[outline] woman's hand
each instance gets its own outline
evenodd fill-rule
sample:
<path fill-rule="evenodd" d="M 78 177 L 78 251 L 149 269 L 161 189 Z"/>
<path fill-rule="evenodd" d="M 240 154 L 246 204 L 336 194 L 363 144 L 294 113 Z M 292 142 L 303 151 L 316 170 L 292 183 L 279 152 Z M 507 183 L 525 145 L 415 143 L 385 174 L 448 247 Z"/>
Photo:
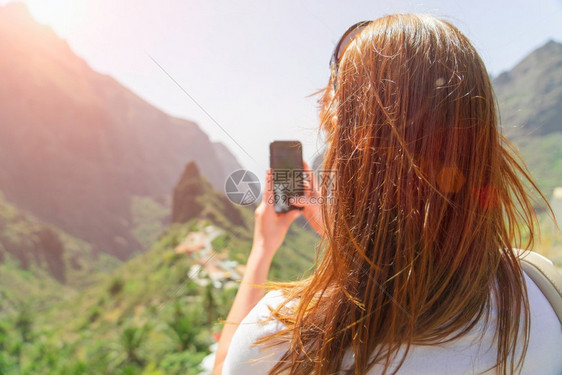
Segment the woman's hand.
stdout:
<path fill-rule="evenodd" d="M 265 188 L 263 194 L 263 200 L 255 211 L 254 242 L 246 266 L 243 278 L 226 321 L 220 338 L 215 360 L 213 375 L 220 375 L 232 339 L 238 325 L 248 313 L 264 296 L 264 288 L 260 287 L 265 284 L 273 256 L 282 243 L 292 221 L 302 213 L 298 211 L 292 211 L 282 214 L 277 214 L 274 209 L 273 200 L 273 178 L 271 170 L 268 170 Z"/>
<path fill-rule="evenodd" d="M 271 169 L 267 169 L 266 182 L 262 201 L 255 211 L 254 242 L 252 252 L 257 251 L 261 251 L 265 255 L 273 256 L 282 243 L 290 225 L 297 217 L 301 215 L 301 211 L 295 210 L 281 214 L 276 213 L 274 209 L 273 184 L 273 174 Z"/>
<path fill-rule="evenodd" d="M 324 235 L 321 204 L 319 202 L 320 192 L 317 180 L 313 170 L 309 167 L 307 163 L 303 161 L 304 168 L 307 172 L 307 177 L 304 183 L 305 189 L 305 197 L 290 198 L 291 205 L 292 204 L 299 207 L 303 207 L 302 213 L 305 217 L 311 226 L 320 236 Z"/>

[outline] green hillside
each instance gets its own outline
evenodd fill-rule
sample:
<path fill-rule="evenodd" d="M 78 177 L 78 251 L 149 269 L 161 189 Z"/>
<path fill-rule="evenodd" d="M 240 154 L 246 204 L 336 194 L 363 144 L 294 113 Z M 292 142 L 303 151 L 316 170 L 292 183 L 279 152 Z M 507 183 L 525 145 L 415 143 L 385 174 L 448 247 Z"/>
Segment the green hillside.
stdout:
<path fill-rule="evenodd" d="M 229 280 L 218 288 L 209 281 L 206 286 L 201 281 L 209 278 L 203 274 L 196 279 L 192 267 L 201 260 L 196 257 L 191 258 L 183 254 L 178 254 L 173 251 L 190 232 L 200 232 L 213 226 L 208 220 L 194 220 L 185 224 L 173 224 L 148 252 L 132 259 L 96 285 L 40 314 L 27 311 L 13 315 L 1 322 L 0 337 L 4 335 L 4 345 L 0 339 L 0 373 L 20 374 L 196 374 L 199 362 L 208 354 L 214 333 L 221 331 L 218 319 L 225 318 L 236 290 L 236 283 Z M 305 258 L 296 254 L 293 246 L 299 246 L 313 240 L 311 233 L 295 227 L 291 238 L 274 261 L 273 272 L 278 279 L 288 280 L 309 270 L 311 265 Z M 233 246 L 238 254 L 246 257 L 251 244 L 248 236 L 235 238 L 231 235 L 218 241 L 222 248 L 218 253 L 226 255 Z M 22 315 L 28 324 L 21 325 Z"/>
<path fill-rule="evenodd" d="M 221 330 L 219 319 L 225 318 L 236 291 L 242 268 L 251 247 L 253 223 L 253 211 L 233 205 L 212 189 L 206 180 L 189 164 L 176 190 L 200 188 L 199 192 L 190 198 L 194 203 L 188 210 L 192 217 L 188 218 L 176 211 L 176 215 L 183 216 L 186 221 L 171 224 L 147 252 L 136 256 L 107 276 L 98 276 L 97 283 L 37 314 L 29 310 L 18 310 L 0 320 L 0 374 L 198 374 L 198 363 L 208 354 L 214 335 Z M 302 276 L 311 270 L 317 236 L 296 222 L 290 230 L 286 241 L 274 259 L 270 276 L 277 280 L 292 280 Z M 237 217 L 240 225 L 234 225 L 229 217 Z M 180 202 L 174 201 L 174 207 L 181 206 Z M 201 207 L 197 212 L 192 207 Z"/>
<path fill-rule="evenodd" d="M 549 41 L 526 57 L 512 69 L 499 75 L 493 82 L 500 109 L 502 127 L 505 134 L 519 149 L 533 176 L 537 181 L 540 188 L 546 196 L 550 196 L 555 188 L 562 185 L 562 44 L 554 41 Z"/>
<path fill-rule="evenodd" d="M 562 43 L 551 40 L 527 56 L 512 69 L 499 75 L 493 82 L 500 106 L 502 125 L 506 134 L 514 140 L 524 137 L 533 136 L 543 136 L 562 131 Z"/>
<path fill-rule="evenodd" d="M 550 197 L 555 188 L 562 185 L 562 131 L 560 132 L 552 133 L 545 136 L 539 137 L 516 138 L 515 142 L 524 160 L 545 196 Z"/>
<path fill-rule="evenodd" d="M 515 144 L 539 187 L 547 199 L 552 199 L 554 188 L 562 186 L 562 44 L 551 40 L 531 53 L 512 69 L 499 75 L 493 82 L 499 105 L 504 134 Z M 562 269 L 562 234 L 548 215 L 543 212 L 540 217 L 542 235 L 536 245 L 535 249 L 550 258 Z M 562 226 L 562 218 L 559 214 L 557 220 Z"/>
<path fill-rule="evenodd" d="M 97 255 L 92 252 L 91 246 L 65 233 L 57 228 L 42 222 L 31 215 L 23 212 L 5 201 L 0 192 L 0 316 L 12 313 L 23 308 L 44 310 L 58 301 L 74 296 L 77 291 L 95 283 L 100 274 L 111 271 L 120 263 L 113 257 L 101 254 Z"/>

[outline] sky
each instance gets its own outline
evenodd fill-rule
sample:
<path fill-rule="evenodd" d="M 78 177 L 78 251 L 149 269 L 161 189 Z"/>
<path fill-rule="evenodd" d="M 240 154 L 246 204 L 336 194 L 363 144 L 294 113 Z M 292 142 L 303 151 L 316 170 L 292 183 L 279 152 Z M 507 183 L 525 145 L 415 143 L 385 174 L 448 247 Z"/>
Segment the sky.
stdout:
<path fill-rule="evenodd" d="M 269 143 L 275 140 L 300 140 L 303 144 L 304 157 L 309 163 L 322 148 L 322 140 L 318 133 L 317 106 L 315 93 L 326 85 L 329 74 L 329 61 L 335 45 L 344 31 L 356 21 L 372 19 L 391 13 L 428 13 L 449 20 L 463 31 L 475 45 L 491 74 L 496 75 L 515 66 L 525 56 L 551 39 L 562 42 L 562 0 L 522 0 L 419 1 L 397 0 L 378 1 L 340 0 L 232 0 L 24 0 L 31 13 L 39 22 L 49 25 L 95 70 L 112 76 L 147 101 L 171 115 L 195 121 L 212 140 L 225 143 L 244 167 L 263 177 L 269 162 Z M 1 6 L 12 1 L 0 0 Z"/>

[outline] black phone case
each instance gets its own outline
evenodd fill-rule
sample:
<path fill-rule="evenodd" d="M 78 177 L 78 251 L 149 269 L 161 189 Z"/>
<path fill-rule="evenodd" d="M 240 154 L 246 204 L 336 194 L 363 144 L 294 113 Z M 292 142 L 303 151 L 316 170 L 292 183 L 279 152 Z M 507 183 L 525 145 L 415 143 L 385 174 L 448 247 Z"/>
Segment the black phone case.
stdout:
<path fill-rule="evenodd" d="M 302 163 L 302 144 L 298 141 L 275 141 L 270 144 L 270 168 L 274 170 L 273 161 L 273 156 L 276 145 L 283 146 L 298 146 L 298 152 L 300 155 L 301 165 L 300 167 L 302 171 L 304 168 L 304 166 Z M 289 212 L 292 210 L 303 210 L 303 207 L 298 207 L 293 205 L 289 205 L 289 209 L 286 211 L 278 211 L 276 205 L 274 210 L 278 213 L 284 213 Z M 305 194 L 297 194 L 301 196 Z M 274 200 L 275 198 L 275 191 L 274 193 Z"/>

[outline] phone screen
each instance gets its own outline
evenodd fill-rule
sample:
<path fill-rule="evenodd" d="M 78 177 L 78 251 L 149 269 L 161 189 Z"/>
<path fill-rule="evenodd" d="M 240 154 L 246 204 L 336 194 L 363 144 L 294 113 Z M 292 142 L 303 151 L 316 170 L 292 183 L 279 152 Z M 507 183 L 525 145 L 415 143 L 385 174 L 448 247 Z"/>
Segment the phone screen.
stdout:
<path fill-rule="evenodd" d="M 276 213 L 285 213 L 295 209 L 303 209 L 289 204 L 289 198 L 295 196 L 304 195 L 303 185 L 304 179 L 304 174 L 302 158 L 302 146 L 300 142 L 296 141 L 275 141 L 270 144 L 270 166 L 273 171 L 273 189 L 274 205 Z"/>

